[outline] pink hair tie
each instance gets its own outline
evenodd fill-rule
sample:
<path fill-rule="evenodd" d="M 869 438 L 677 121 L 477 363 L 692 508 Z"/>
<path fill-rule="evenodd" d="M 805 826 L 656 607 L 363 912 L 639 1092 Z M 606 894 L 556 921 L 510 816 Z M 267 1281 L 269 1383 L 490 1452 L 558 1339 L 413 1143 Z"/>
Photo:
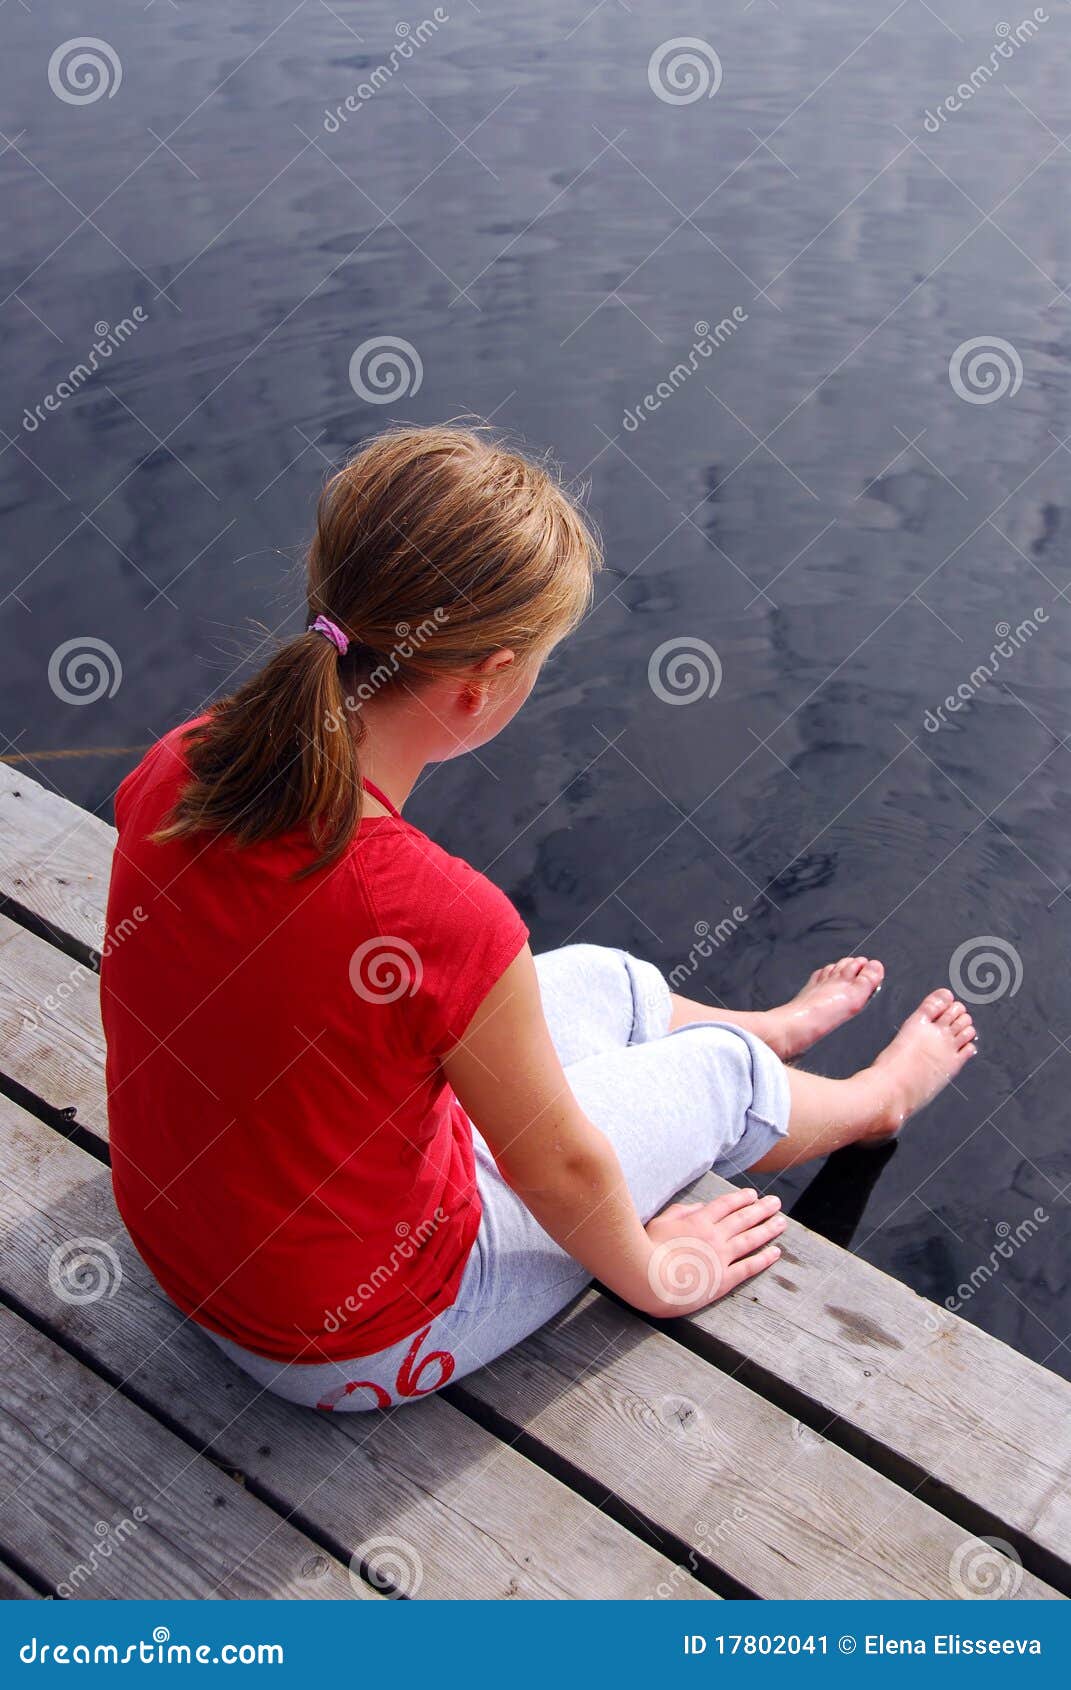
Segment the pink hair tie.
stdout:
<path fill-rule="evenodd" d="M 314 631 L 323 635 L 333 643 L 341 656 L 345 656 L 349 648 L 349 638 L 339 626 L 326 616 L 320 614 L 310 626 L 308 631 Z"/>

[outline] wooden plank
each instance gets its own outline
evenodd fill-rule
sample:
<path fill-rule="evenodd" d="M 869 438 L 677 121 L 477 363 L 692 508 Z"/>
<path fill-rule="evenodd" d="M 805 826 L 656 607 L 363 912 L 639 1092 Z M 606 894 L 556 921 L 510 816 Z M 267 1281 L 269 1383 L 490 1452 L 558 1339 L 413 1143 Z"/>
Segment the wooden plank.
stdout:
<path fill-rule="evenodd" d="M 1039 1567 L 1061 1583 L 1071 1552 L 1071 1457 L 1066 1436 L 1071 1386 L 957 1317 L 940 1310 L 842 1249 L 792 1223 L 782 1242 L 788 1253 L 776 1270 L 677 1328 L 683 1341 L 715 1360 L 742 1369 L 769 1395 L 837 1421 L 837 1436 L 884 1471 L 950 1500 L 967 1524 L 992 1522 L 1013 1541 L 1037 1552 Z M 0 894 L 13 895 L 9 876 L 30 856 L 47 857 L 33 878 L 37 912 L 62 925 L 62 898 L 50 879 L 55 852 L 82 813 L 0 766 L 0 820 L 12 786 L 22 790 L 22 816 L 30 815 L 34 848 L 0 844 Z M 98 1132 L 103 1121 L 99 1093 L 87 1071 L 69 1095 Z M 80 894 L 101 928 L 106 881 L 98 866 Z M 114 835 L 103 824 L 88 818 L 99 849 Z M 712 1175 L 695 1188 L 711 1196 L 726 1187 Z"/>
<path fill-rule="evenodd" d="M 73 1118 L 106 1142 L 107 1120 L 104 1074 L 105 1045 L 100 1016 L 98 976 L 84 963 L 75 961 L 42 938 L 0 914 L 0 1067 L 3 1073 L 57 1111 L 74 1111 Z"/>
<path fill-rule="evenodd" d="M 1020 1545 L 1036 1545 L 1046 1577 L 1067 1588 L 1060 1571 L 1071 1559 L 1071 1385 L 839 1247 L 790 1221 L 778 1267 L 738 1293 L 672 1329 L 684 1342 L 725 1367 L 752 1369 L 747 1376 L 791 1408 L 793 1391 L 824 1416 L 842 1423 L 846 1441 L 863 1458 L 911 1484 L 930 1479 L 963 1504 L 974 1530 L 994 1530 Z M 106 1124 L 102 1075 L 103 1043 L 93 979 L 83 974 L 56 1014 L 46 1015 L 41 1005 L 78 966 L 39 938 L 5 921 L 0 926 L 0 1025 L 3 1071 L 57 1107 L 75 1106 L 78 1119 L 103 1137 Z M 711 1174 L 692 1190 L 710 1197 L 729 1187 Z"/>
<path fill-rule="evenodd" d="M 109 1174 L 98 1161 L 7 1100 L 0 1097 L 0 1176 L 6 1220 L 0 1264 L 0 1285 L 9 1297 L 155 1412 L 167 1418 L 265 1497 L 332 1544 L 343 1561 L 371 1542 L 370 1569 L 403 1558 L 424 1597 L 560 1598 L 647 1597 L 669 1578 L 674 1596 L 711 1600 L 712 1592 L 440 1397 L 403 1406 L 388 1414 L 325 1415 L 295 1408 L 261 1390 L 165 1300 L 129 1243 L 112 1203 Z M 71 1238 L 97 1240 L 116 1254 L 118 1276 L 102 1248 L 97 1252 L 115 1293 L 92 1303 L 64 1303 L 51 1288 L 47 1269 L 56 1250 Z"/>
<path fill-rule="evenodd" d="M 107 888 L 116 834 L 113 828 L 8 765 L 0 764 L 0 897 L 88 951 L 99 952 L 103 939 Z"/>
<path fill-rule="evenodd" d="M 1038 1571 L 1067 1590 L 1071 1552 L 1071 1384 L 865 1262 L 790 1221 L 783 1237 L 781 1262 L 739 1292 L 668 1328 L 703 1356 L 738 1370 L 767 1394 L 796 1392 L 826 1420 L 837 1418 L 850 1448 L 910 1484 L 927 1479 L 945 1507 L 949 1496 L 962 1500 L 968 1524 L 1035 1547 Z M 729 1187 L 710 1174 L 692 1187 L 692 1194 L 708 1198 Z"/>
<path fill-rule="evenodd" d="M 904 1490 L 604 1296 L 592 1292 L 516 1349 L 449 1389 L 451 1399 L 466 1404 L 580 1483 L 611 1496 L 662 1532 L 684 1544 L 700 1565 L 722 1569 L 748 1592 L 768 1598 L 861 1598 L 958 1599 L 966 1594 L 956 1575 L 973 1548 L 969 1534 Z M 1057 1598 L 1057 1593 L 1009 1561 L 1001 1561 L 1009 1596 Z"/>
<path fill-rule="evenodd" d="M 40 1594 L 17 1573 L 4 1563 L 0 1562 L 0 1600 L 33 1600 L 40 1599 Z"/>
<path fill-rule="evenodd" d="M 0 1415 L 0 1542 L 17 1546 L 20 1558 L 57 1594 L 101 1599 L 122 1597 L 350 1599 L 378 1594 L 350 1577 L 346 1568 L 58 1346 L 8 1309 L 0 1309 L 0 1345 L 4 1358 L 4 1387 Z"/>

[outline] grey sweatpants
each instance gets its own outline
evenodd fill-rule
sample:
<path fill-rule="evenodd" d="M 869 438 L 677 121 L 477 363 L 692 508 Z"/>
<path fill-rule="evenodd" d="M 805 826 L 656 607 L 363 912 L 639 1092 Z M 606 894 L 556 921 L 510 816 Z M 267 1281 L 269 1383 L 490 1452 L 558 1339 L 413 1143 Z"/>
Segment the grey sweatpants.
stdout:
<path fill-rule="evenodd" d="M 783 1065 L 767 1046 L 752 1035 L 726 1023 L 694 1023 L 669 1033 L 670 989 L 654 965 L 610 948 L 573 944 L 535 959 L 547 1021 L 572 1090 L 589 1118 L 612 1140 L 631 1193 L 644 1222 L 658 1213 L 686 1186 L 708 1170 L 734 1176 L 761 1159 L 787 1130 L 790 1091 Z M 214 1341 L 263 1387 L 299 1405 L 338 1410 L 368 1410 L 421 1396 L 492 1361 L 548 1321 L 590 1283 L 590 1275 L 547 1234 L 503 1179 L 483 1138 L 473 1129 L 476 1169 L 483 1210 L 481 1224 L 453 1306 L 430 1319 L 426 1327 L 386 1350 L 348 1362 L 281 1363 L 257 1356 L 210 1332 Z"/>

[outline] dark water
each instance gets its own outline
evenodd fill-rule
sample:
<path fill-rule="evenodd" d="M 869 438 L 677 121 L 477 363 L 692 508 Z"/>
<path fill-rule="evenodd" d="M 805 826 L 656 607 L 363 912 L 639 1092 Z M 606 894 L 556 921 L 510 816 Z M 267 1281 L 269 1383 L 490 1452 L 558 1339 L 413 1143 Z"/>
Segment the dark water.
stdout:
<path fill-rule="evenodd" d="M 479 759 L 435 772 L 413 802 L 412 817 L 498 879 L 519 900 L 541 948 L 577 938 L 632 946 L 670 969 L 687 962 L 699 925 L 742 912 L 692 977 L 693 994 L 736 1006 L 777 1002 L 815 966 L 846 951 L 881 955 L 888 989 L 819 1059 L 833 1073 L 868 1059 L 961 949 L 1002 952 L 1008 979 L 976 980 L 982 1055 L 887 1159 L 832 1169 L 818 1208 L 842 1235 L 863 1199 L 854 1245 L 868 1259 L 939 1299 L 988 1263 L 963 1313 L 1068 1375 L 1071 1010 L 1067 980 L 1071 699 L 1068 648 L 1071 259 L 1068 230 L 1071 18 L 1061 4 L 948 121 L 926 121 L 1001 39 L 973 1 L 765 0 L 708 7 L 558 0 L 528 7 L 463 0 L 332 134 L 323 121 L 399 44 L 394 6 L 283 0 L 177 7 L 100 1 L 90 23 L 81 6 L 3 10 L 3 241 L 5 733 L 16 751 L 143 745 L 230 681 L 255 618 L 270 628 L 298 625 L 295 564 L 325 466 L 388 419 L 487 414 L 587 479 L 610 561 L 591 620 L 555 661 L 525 715 Z M 724 68 L 716 96 L 674 106 L 652 93 L 647 62 L 669 35 L 704 37 Z M 420 390 L 385 406 L 359 399 L 347 373 L 356 346 L 385 334 L 409 341 L 424 365 Z M 49 55 L 90 27 L 123 63 L 115 96 L 75 105 L 49 91 Z M 49 687 L 49 656 L 85 635 L 109 643 L 123 666 L 115 695 L 76 708 Z M 699 638 L 718 652 L 721 689 L 689 704 L 663 702 L 649 684 L 649 659 L 666 641 Z M 974 404 L 953 389 L 949 358 L 975 337 L 999 338 L 1018 390 Z M 28 769 L 104 814 L 130 755 L 28 763 Z M 106 323 L 146 319 L 73 397 L 33 417 Z M 697 323 L 732 319 L 737 322 L 655 410 L 641 408 L 694 347 Z M 1018 627 L 1045 611 L 987 680 L 996 624 Z M 931 732 L 926 717 L 962 684 L 965 707 Z"/>

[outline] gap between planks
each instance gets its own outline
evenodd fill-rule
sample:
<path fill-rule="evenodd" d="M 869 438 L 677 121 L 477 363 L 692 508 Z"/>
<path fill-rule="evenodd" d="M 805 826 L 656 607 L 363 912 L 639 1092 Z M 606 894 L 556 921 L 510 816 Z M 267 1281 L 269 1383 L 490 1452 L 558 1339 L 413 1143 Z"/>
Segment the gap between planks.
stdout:
<path fill-rule="evenodd" d="M 1058 1455 L 1071 1406 L 1071 1386 L 821 1238 L 793 1225 L 783 1241 L 789 1252 L 782 1265 L 801 1270 L 794 1282 L 783 1273 L 766 1275 L 751 1288 L 672 1328 L 691 1350 L 747 1373 L 768 1394 L 797 1404 L 879 1469 L 910 1485 L 920 1470 L 936 1505 L 972 1521 L 993 1521 L 1045 1570 L 1066 1580 L 1071 1526 L 1067 1511 L 1068 1458 Z M 113 829 L 49 793 L 35 799 L 33 782 L 0 769 L 0 894 L 16 868 L 29 914 L 53 927 L 68 919 L 73 945 L 102 934 L 105 876 L 100 871 L 112 849 Z M 82 979 L 80 1001 L 66 1004 L 47 1036 L 71 1061 L 71 1047 L 89 1060 L 77 1063 L 80 1118 L 104 1133 L 102 1050 L 92 977 Z M 76 919 L 70 919 L 72 840 L 88 841 L 95 868 L 77 888 Z M 1034 1388 L 1033 1447 L 1026 1447 L 1015 1380 Z M 21 1049 L 13 1078 L 39 1075 L 38 1052 Z M 940 1316 L 942 1346 L 921 1342 L 920 1323 Z M 55 1075 L 47 1108 L 71 1092 L 70 1072 Z M 923 1382 L 896 1373 L 896 1352 L 923 1369 Z M 35 937 L 38 985 L 52 947 Z M 907 1448 L 902 1425 L 925 1434 L 916 1448 Z M 839 1306 L 823 1302 L 825 1286 L 838 1286 Z M 701 1185 L 709 1195 L 726 1187 L 710 1175 Z M 28 813 L 34 815 L 28 842 L 17 835 Z M 994 1362 L 1002 1389 L 985 1393 Z M 949 1368 L 940 1357 L 959 1348 L 958 1366 Z M 12 816 L 11 787 L 20 791 Z M 931 1471 L 917 1465 L 920 1448 Z M 963 1354 L 973 1363 L 964 1377 Z M 976 1403 L 978 1385 L 987 1400 Z"/>
<path fill-rule="evenodd" d="M 249 1491 L 296 1523 L 329 1554 L 344 1561 L 384 1534 L 420 1568 L 420 1595 L 511 1598 L 648 1597 L 670 1576 L 678 1596 L 707 1600 L 710 1592 L 509 1447 L 439 1397 L 403 1407 L 388 1415 L 321 1415 L 295 1408 L 259 1388 L 163 1297 L 134 1251 L 114 1209 L 107 1170 L 42 1123 L 6 1102 L 0 1102 L 0 1169 L 8 1216 L 2 1271 L 2 1291 L 23 1315 L 224 1471 L 241 1476 Z M 70 1238 L 96 1240 L 116 1291 L 91 1305 L 58 1299 L 43 1267 Z"/>

